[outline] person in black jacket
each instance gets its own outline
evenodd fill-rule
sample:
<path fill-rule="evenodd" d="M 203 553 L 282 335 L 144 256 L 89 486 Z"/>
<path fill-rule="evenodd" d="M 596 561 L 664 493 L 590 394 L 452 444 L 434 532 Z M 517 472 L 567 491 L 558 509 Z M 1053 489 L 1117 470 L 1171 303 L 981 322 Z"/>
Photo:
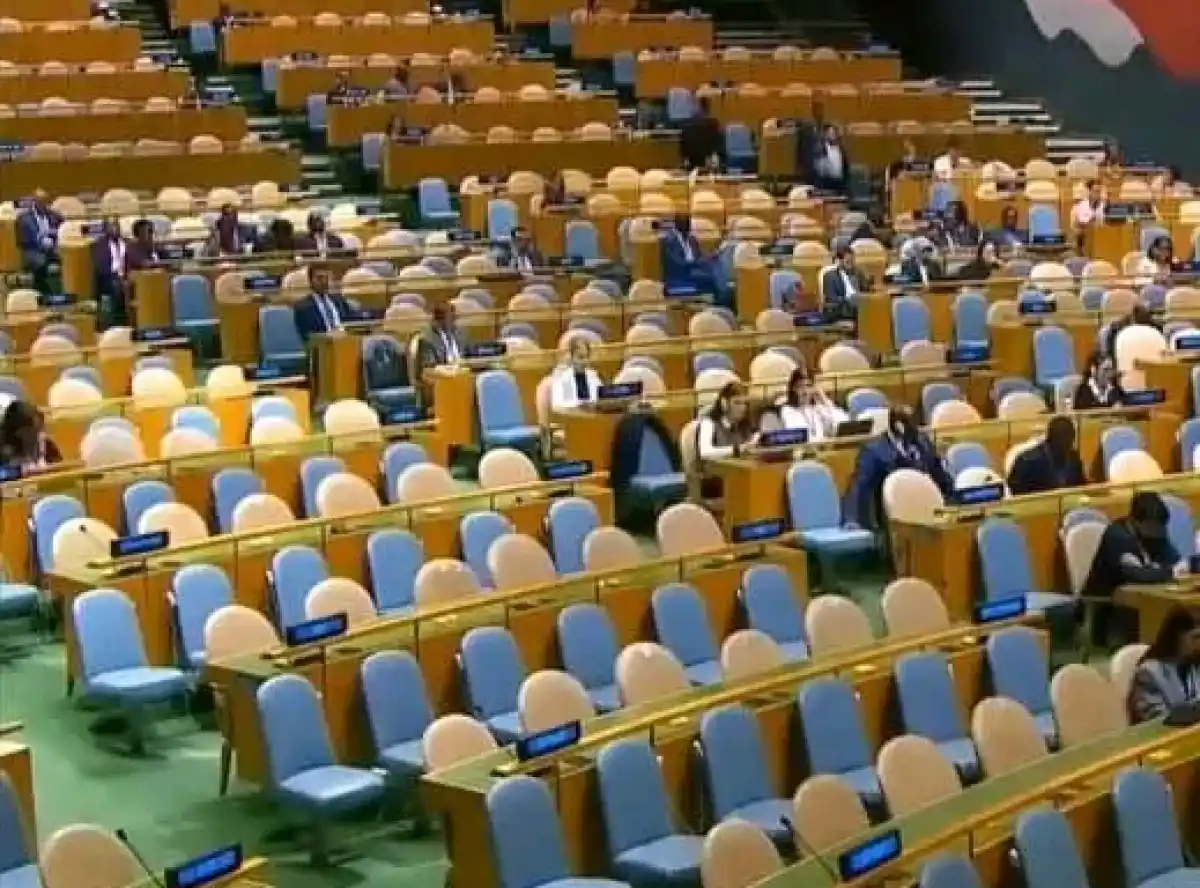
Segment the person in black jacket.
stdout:
<path fill-rule="evenodd" d="M 1045 440 L 1040 444 L 1021 453 L 1014 462 L 1007 483 L 1012 494 L 1019 495 L 1045 492 L 1084 485 L 1086 480 L 1081 459 L 1076 446 L 1076 429 L 1070 417 L 1059 415 L 1052 418 L 1047 427 Z"/>
<path fill-rule="evenodd" d="M 1084 370 L 1082 378 L 1073 396 L 1072 407 L 1076 410 L 1102 409 L 1119 406 L 1124 403 L 1125 393 L 1120 384 L 1120 375 L 1116 370 L 1112 359 L 1097 350 L 1092 353 Z"/>
<path fill-rule="evenodd" d="M 716 167 L 723 166 L 724 154 L 724 136 L 720 122 L 712 115 L 707 97 L 701 97 L 697 102 L 695 112 L 692 117 L 682 124 L 680 140 L 682 155 L 686 169 L 712 169 L 716 157 Z"/>
<path fill-rule="evenodd" d="M 990 240 L 985 239 L 978 244 L 975 258 L 959 268 L 956 276 L 959 280 L 973 282 L 986 280 L 1000 268 L 996 245 Z"/>
<path fill-rule="evenodd" d="M 1128 517 L 1109 524 L 1103 534 L 1082 591 L 1084 599 L 1111 599 L 1116 590 L 1127 584 L 1159 584 L 1171 581 L 1181 558 L 1168 536 L 1169 510 L 1159 495 L 1151 491 L 1139 491 L 1132 496 Z M 1118 644 L 1133 640 L 1133 628 L 1127 615 L 1122 613 L 1119 626 L 1112 626 L 1114 605 L 1102 603 L 1095 606 L 1095 619 L 1093 625 L 1093 643 L 1100 648 L 1111 641 Z M 1110 639 L 1110 628 L 1120 638 Z"/>

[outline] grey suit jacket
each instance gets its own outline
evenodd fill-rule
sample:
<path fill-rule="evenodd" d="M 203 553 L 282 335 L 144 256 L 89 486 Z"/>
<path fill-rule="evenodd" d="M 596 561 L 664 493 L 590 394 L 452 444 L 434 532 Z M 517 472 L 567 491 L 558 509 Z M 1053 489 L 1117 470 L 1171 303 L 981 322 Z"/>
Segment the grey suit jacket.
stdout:
<path fill-rule="evenodd" d="M 1164 717 L 1171 708 L 1200 697 L 1200 666 L 1192 666 L 1186 687 L 1177 667 L 1173 664 L 1149 659 L 1142 662 L 1135 671 L 1129 694 L 1128 705 L 1130 719 L 1134 724 Z"/>
<path fill-rule="evenodd" d="M 450 360 L 447 347 L 440 333 L 431 328 L 421 332 L 418 344 L 418 353 L 420 366 L 422 370 L 428 367 L 448 364 Z M 460 357 L 465 356 L 466 344 L 466 339 L 462 331 L 457 325 L 450 329 L 451 337 L 455 343 Z"/>

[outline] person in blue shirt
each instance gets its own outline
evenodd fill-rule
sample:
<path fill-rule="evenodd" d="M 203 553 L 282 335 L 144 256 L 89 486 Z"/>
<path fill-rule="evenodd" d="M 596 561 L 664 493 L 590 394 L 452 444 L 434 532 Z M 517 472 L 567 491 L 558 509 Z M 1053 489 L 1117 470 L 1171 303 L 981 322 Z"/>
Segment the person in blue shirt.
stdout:
<path fill-rule="evenodd" d="M 953 492 L 953 482 L 931 440 L 921 432 L 909 409 L 905 407 L 894 407 L 889 411 L 887 431 L 860 449 L 846 505 L 846 516 L 861 526 L 874 529 L 882 529 L 884 515 L 881 498 L 884 481 L 894 471 L 907 468 L 926 473 L 947 497 Z"/>

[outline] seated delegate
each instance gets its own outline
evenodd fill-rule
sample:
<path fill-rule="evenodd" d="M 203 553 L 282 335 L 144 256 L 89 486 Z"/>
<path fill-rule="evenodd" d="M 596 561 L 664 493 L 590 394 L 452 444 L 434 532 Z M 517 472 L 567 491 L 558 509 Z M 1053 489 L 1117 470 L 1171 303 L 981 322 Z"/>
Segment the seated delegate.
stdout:
<path fill-rule="evenodd" d="M 302 340 L 307 344 L 313 335 L 330 333 L 343 329 L 345 324 L 360 319 L 359 314 L 342 294 L 330 292 L 331 274 L 328 268 L 315 263 L 308 270 L 310 293 L 295 303 L 294 314 L 297 330 Z"/>
<path fill-rule="evenodd" d="M 854 251 L 846 244 L 837 249 L 834 263 L 823 275 L 820 281 L 823 313 L 832 320 L 854 320 L 856 316 L 858 299 L 860 295 L 870 290 L 871 282 L 868 276 L 858 267 Z"/>
<path fill-rule="evenodd" d="M 700 421 L 697 428 L 697 453 L 701 460 L 716 459 L 739 455 L 745 447 L 752 445 L 757 436 L 751 416 L 748 389 L 741 382 L 729 382 L 721 389 L 715 402 Z"/>
<path fill-rule="evenodd" d="M 550 387 L 551 408 L 555 411 L 567 410 L 596 401 L 602 379 L 591 363 L 591 342 L 585 337 L 581 335 L 570 339 L 567 359 L 553 371 Z"/>
<path fill-rule="evenodd" d="M 1082 410 L 1117 407 L 1123 404 L 1125 399 L 1124 391 L 1120 385 L 1120 379 L 1112 360 L 1098 351 L 1094 351 L 1090 356 L 1083 372 L 1081 380 L 1075 391 L 1072 402 L 1073 409 Z"/>
<path fill-rule="evenodd" d="M 40 471 L 62 462 L 62 455 L 58 447 L 45 433 L 44 414 L 30 403 L 20 400 L 12 400 L 3 407 L 3 414 L 0 420 L 0 464 L 7 469 L 17 469 L 23 474 Z"/>
<path fill-rule="evenodd" d="M 660 246 L 665 288 L 668 296 L 681 291 L 693 291 L 697 294 L 711 294 L 718 304 L 732 308 L 732 297 L 720 285 L 715 261 L 712 257 L 705 255 L 697 239 L 690 231 L 690 219 L 684 215 L 673 220 L 662 220 L 660 231 Z"/>
<path fill-rule="evenodd" d="M 884 513 L 881 502 L 883 484 L 888 476 L 899 469 L 911 469 L 927 474 L 947 497 L 953 493 L 953 482 L 932 442 L 919 428 L 907 407 L 894 407 L 889 412 L 887 430 L 860 449 L 847 501 L 847 517 L 863 527 L 882 528 Z"/>
<path fill-rule="evenodd" d="M 1132 723 L 1140 723 L 1164 717 L 1172 708 L 1198 700 L 1200 696 L 1200 629 L 1193 615 L 1185 607 L 1177 607 L 1171 611 L 1163 622 L 1154 640 L 1140 660 L 1135 671 L 1126 703 Z"/>
<path fill-rule="evenodd" d="M 1015 495 L 1040 493 L 1085 485 L 1086 481 L 1082 461 L 1076 446 L 1076 429 L 1070 417 L 1059 415 L 1052 418 L 1048 423 L 1045 439 L 1036 446 L 1023 451 L 1014 461 L 1007 482 L 1010 492 Z"/>
<path fill-rule="evenodd" d="M 810 441 L 821 441 L 835 437 L 838 425 L 848 420 L 850 416 L 828 397 L 824 391 L 812 383 L 805 367 L 797 367 L 790 377 L 786 394 L 778 409 L 782 427 L 789 429 L 806 429 Z"/>

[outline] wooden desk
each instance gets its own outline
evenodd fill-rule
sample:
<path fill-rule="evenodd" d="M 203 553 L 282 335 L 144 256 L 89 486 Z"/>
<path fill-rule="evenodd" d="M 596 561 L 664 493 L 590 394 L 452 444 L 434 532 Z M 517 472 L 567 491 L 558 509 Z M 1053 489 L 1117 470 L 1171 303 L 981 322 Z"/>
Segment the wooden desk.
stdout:
<path fill-rule="evenodd" d="M 483 87 L 491 87 L 504 92 L 513 92 L 528 84 L 536 84 L 552 90 L 556 84 L 554 63 L 550 60 L 528 59 L 505 55 L 476 63 L 451 66 L 446 59 L 437 64 L 409 64 L 409 82 L 412 87 L 444 85 L 451 71 L 460 75 L 467 89 L 475 91 Z M 359 55 L 348 64 L 328 65 L 325 60 L 309 63 L 282 60 L 277 76 L 275 99 L 277 107 L 283 110 L 303 110 L 308 95 L 329 92 L 336 82 L 337 76 L 343 72 L 349 75 L 351 85 L 357 88 L 380 90 L 394 75 L 394 66 L 368 65 L 366 59 Z"/>
<path fill-rule="evenodd" d="M 213 135 L 226 142 L 237 142 L 248 132 L 246 109 L 240 106 L 212 106 L 201 109 L 179 109 L 169 112 L 149 112 L 140 109 L 117 113 L 93 113 L 86 107 L 76 108 L 74 113 L 65 115 L 24 114 L 14 117 L 0 117 L 0 140 L 17 143 L 31 143 L 43 141 L 86 143 L 133 141 L 144 139 L 185 142 L 197 135 Z"/>
<path fill-rule="evenodd" d="M 13 18 L 22 22 L 69 21 L 82 21 L 91 18 L 91 3 L 87 0 L 57 0 L 52 4 L 47 4 L 38 0 L 6 0 L 3 9 L 4 16 Z"/>
<path fill-rule="evenodd" d="M 503 4 L 503 18 L 509 25 L 545 24 L 557 16 L 569 16 L 579 7 L 576 0 L 506 0 Z M 599 9 L 619 15 L 624 15 L 632 12 L 635 4 L 632 0 L 609 0 L 599 4 Z"/>
<path fill-rule="evenodd" d="M 952 91 L 924 86 L 901 89 L 898 84 L 863 85 L 859 90 L 848 93 L 843 85 L 837 90 L 817 88 L 808 95 L 795 95 L 774 87 L 760 95 L 749 95 L 730 89 L 709 97 L 712 114 L 724 124 L 739 122 L 757 130 L 768 119 L 806 119 L 811 117 L 813 103 L 822 104 L 827 121 L 845 124 L 856 122 L 916 121 L 948 123 L 970 118 L 971 99 Z"/>
<path fill-rule="evenodd" d="M 236 8 L 239 14 L 255 14 L 270 17 L 278 15 L 289 15 L 295 17 L 314 17 L 328 8 L 328 4 L 320 0 L 240 0 Z M 339 0 L 336 11 L 343 16 L 358 16 L 373 12 L 381 12 L 395 16 L 413 12 L 429 12 L 429 3 L 424 0 Z M 221 3 L 217 0 L 170 0 L 169 6 L 171 29 L 181 29 L 196 21 L 211 22 L 220 17 Z"/>
<path fill-rule="evenodd" d="M 378 650 L 408 649 L 419 661 L 434 710 L 438 714 L 469 711 L 468 703 L 462 697 L 456 656 L 463 636 L 475 626 L 503 625 L 515 636 L 527 671 L 560 667 L 555 623 L 559 612 L 572 604 L 592 602 L 604 607 L 616 627 L 619 645 L 652 638 L 650 600 L 653 590 L 666 583 L 682 581 L 694 585 L 704 598 L 716 634 L 723 638 L 738 626 L 737 592 L 744 571 L 757 563 L 780 563 L 788 571 L 799 594 L 804 594 L 806 579 L 804 560 L 798 552 L 779 545 L 730 547 L 728 559 L 692 557 L 651 562 L 634 569 L 585 575 L 511 593 L 490 593 L 479 599 L 421 610 L 403 618 L 385 620 L 354 633 L 345 643 L 328 646 L 320 667 L 294 665 L 286 654 L 275 658 L 245 657 L 206 666 L 205 676 L 225 699 L 240 778 L 262 786 L 266 778 L 265 760 L 254 696 L 257 686 L 275 675 L 298 671 L 310 679 L 321 693 L 338 761 L 371 764 L 375 759 L 359 691 L 361 661 Z"/>
<path fill-rule="evenodd" d="M 27 847 L 36 848 L 39 844 L 31 755 L 29 747 L 24 743 L 12 738 L 0 738 L 0 773 L 8 778 L 15 793 L 22 819 L 22 826 L 26 834 Z"/>
<path fill-rule="evenodd" d="M 256 65 L 267 59 L 308 52 L 320 55 L 386 53 L 396 55 L 409 55 L 420 52 L 447 56 L 453 49 L 464 48 L 483 56 L 493 49 L 494 31 L 491 21 L 441 21 L 426 25 L 393 24 L 389 26 L 372 26 L 353 23 L 337 26 L 318 26 L 310 19 L 299 22 L 295 27 L 274 27 L 268 22 L 241 25 L 225 31 L 222 36 L 223 60 L 229 65 Z"/>
<path fill-rule="evenodd" d="M 85 348 L 94 345 L 96 340 L 95 317 L 94 309 L 85 304 L 67 308 L 65 311 L 38 311 L 0 316 L 0 329 L 9 336 L 13 344 L 14 352 L 18 354 L 27 353 L 45 325 L 49 323 L 66 323 L 75 329 L 80 346 Z"/>
<path fill-rule="evenodd" d="M 42 187 L 53 196 L 77 194 L 81 192 L 101 192 L 114 187 L 156 190 L 169 186 L 198 187 L 235 186 L 271 179 L 281 185 L 296 184 L 300 179 L 300 152 L 284 148 L 259 148 L 247 150 L 232 146 L 224 152 L 216 154 L 125 155 L 110 157 L 89 157 L 78 159 L 44 160 L 23 158 L 0 165 L 0 199 L 17 200 Z"/>
<path fill-rule="evenodd" d="M 125 68 L 112 72 L 89 72 L 81 69 L 72 71 L 64 75 L 44 74 L 32 68 L 22 70 L 19 76 L 0 77 L 0 103 L 14 105 L 26 102 L 38 102 L 51 97 L 58 97 L 75 102 L 89 102 L 99 98 L 125 99 L 130 101 L 141 100 L 156 96 L 177 99 L 184 95 L 190 72 L 180 68 L 139 70 Z"/>
<path fill-rule="evenodd" d="M 1148 644 L 1154 641 L 1163 623 L 1173 610 L 1182 607 L 1194 612 L 1200 609 L 1200 576 L 1189 575 L 1164 584 L 1137 585 L 1131 584 L 1118 589 L 1114 597 L 1116 603 L 1137 612 L 1139 640 Z"/>
<path fill-rule="evenodd" d="M 73 30 L 61 30 L 27 25 L 25 31 L 0 33 L 0 57 L 17 64 L 42 62 L 53 59 L 66 63 L 85 63 L 94 61 L 131 62 L 138 57 L 141 49 L 141 36 L 137 27 L 127 26 L 92 28 L 85 22 L 78 22 Z"/>
<path fill-rule="evenodd" d="M 192 348 L 187 340 L 180 339 L 154 345 L 142 344 L 126 350 L 88 348 L 80 350 L 80 364 L 93 367 L 99 372 L 102 394 L 108 399 L 124 398 L 130 394 L 130 385 L 135 365 L 141 358 L 161 354 L 170 358 L 174 371 L 189 388 L 195 384 Z M 26 353 L 0 356 L 0 375 L 16 377 L 24 384 L 34 405 L 47 405 L 50 388 L 63 372 L 62 365 L 35 361 Z"/>
<path fill-rule="evenodd" d="M 823 84 L 856 84 L 900 80 L 901 64 L 898 55 L 867 55 L 848 53 L 839 58 L 822 58 L 809 55 L 790 60 L 775 60 L 771 54 L 756 55 L 745 61 L 712 58 L 694 61 L 671 57 L 639 59 L 636 64 L 635 85 L 637 96 L 647 98 L 664 98 L 672 87 L 683 87 L 693 90 L 710 83 L 756 83 L 765 87 L 782 87 L 792 83 Z"/>
<path fill-rule="evenodd" d="M 714 26 L 711 18 L 693 18 L 677 16 L 631 16 L 624 19 L 609 19 L 595 18 L 571 23 L 571 56 L 577 60 L 611 60 L 618 52 L 629 51 L 634 52 L 655 47 L 672 47 L 695 46 L 710 49 L 714 43 Z"/>
<path fill-rule="evenodd" d="M 573 139 L 550 143 L 524 141 L 492 145 L 482 141 L 443 145 L 389 143 L 383 153 L 383 174 L 385 187 L 391 189 L 413 187 L 423 178 L 436 176 L 455 183 L 468 173 L 483 176 L 505 176 L 517 170 L 527 170 L 549 176 L 562 169 L 578 169 L 597 176 L 616 166 L 630 166 L 640 170 L 655 168 L 671 169 L 680 166 L 681 158 L 678 137 L 672 136 L 610 141 L 585 141 Z"/>
<path fill-rule="evenodd" d="M 659 755 L 669 806 L 681 816 L 684 832 L 704 833 L 701 770 L 695 767 L 694 746 L 702 712 L 724 705 L 739 704 L 754 711 L 760 723 L 772 793 L 789 798 L 808 771 L 797 751 L 803 747 L 795 706 L 797 687 L 819 678 L 838 675 L 851 683 L 857 692 L 868 743 L 873 753 L 888 739 L 902 733 L 892 675 L 894 661 L 908 652 L 935 649 L 947 655 L 962 708 L 966 712 L 990 692 L 981 636 L 990 635 L 997 627 L 959 627 L 940 633 L 901 641 L 883 640 L 874 645 L 789 667 L 747 681 L 693 690 L 663 703 L 634 707 L 585 722 L 583 743 L 573 749 L 570 760 L 553 758 L 548 763 L 550 789 L 556 796 L 571 872 L 595 876 L 609 871 L 595 772 L 595 758 L 602 746 L 624 737 L 647 738 Z M 487 842 L 488 821 L 484 809 L 485 794 L 501 779 L 495 771 L 516 766 L 511 747 L 423 777 L 422 788 L 427 810 L 444 818 L 453 884 L 493 888 L 499 885 Z"/>
<path fill-rule="evenodd" d="M 500 102 L 461 102 L 453 105 L 433 104 L 406 99 L 357 105 L 327 105 L 327 143 L 333 147 L 356 147 L 366 133 L 386 133 L 393 117 L 400 117 L 407 125 L 427 130 L 443 124 L 455 124 L 469 132 L 482 134 L 496 126 L 508 126 L 520 133 L 529 133 L 539 127 L 553 127 L 563 131 L 572 130 L 591 122 L 601 122 L 615 127 L 619 119 L 619 109 L 615 97 L 578 93 L 579 99 L 562 93 L 547 101 L 520 101 L 511 93 Z"/>

